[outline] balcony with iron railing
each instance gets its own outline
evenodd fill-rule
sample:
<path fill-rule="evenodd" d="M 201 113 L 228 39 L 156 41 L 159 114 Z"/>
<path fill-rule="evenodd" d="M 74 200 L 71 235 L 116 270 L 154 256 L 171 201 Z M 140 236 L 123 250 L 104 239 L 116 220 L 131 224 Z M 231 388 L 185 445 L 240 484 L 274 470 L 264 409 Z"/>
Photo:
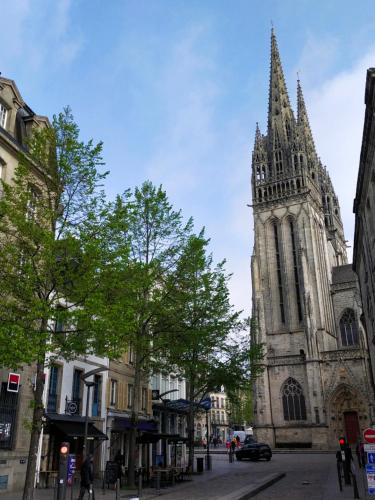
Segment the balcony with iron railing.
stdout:
<path fill-rule="evenodd" d="M 79 398 L 73 398 L 69 400 L 67 396 L 66 395 L 65 402 L 65 414 L 74 415 L 80 415 L 81 411 L 81 399 Z"/>

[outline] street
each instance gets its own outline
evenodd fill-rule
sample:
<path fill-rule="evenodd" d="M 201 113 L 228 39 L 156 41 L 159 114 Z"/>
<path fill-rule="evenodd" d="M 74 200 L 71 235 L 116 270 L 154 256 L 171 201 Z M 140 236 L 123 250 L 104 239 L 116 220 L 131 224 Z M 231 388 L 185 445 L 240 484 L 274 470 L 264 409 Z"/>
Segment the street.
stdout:
<path fill-rule="evenodd" d="M 161 496 L 166 500 L 201 500 L 208 499 L 237 500 L 251 493 L 251 497 L 260 500 L 300 500 L 306 497 L 310 500 L 342 500 L 353 497 L 353 487 L 346 486 L 341 494 L 337 482 L 335 455 L 330 453 L 276 453 L 270 462 L 252 462 L 246 461 L 229 463 L 227 454 L 212 454 L 212 471 L 193 476 L 193 480 L 184 482 L 171 487 L 161 489 Z M 115 500 L 115 491 L 105 490 L 104 494 L 98 486 L 96 492 L 96 500 Z M 35 500 L 53 500 L 52 490 L 36 490 Z M 287 473 L 284 477 L 257 494 L 253 491 L 257 487 L 262 487 L 278 474 Z M 142 499 L 157 498 L 155 488 L 144 488 Z M 5 494 L 0 497 L 3 500 L 18 500 L 22 498 L 22 494 Z M 120 494 L 120 498 L 129 498 L 137 492 L 123 489 Z M 365 498 L 362 479 L 359 475 L 359 486 L 360 498 Z M 78 487 L 73 497 L 78 493 Z M 71 498 L 69 493 L 66 498 Z"/>

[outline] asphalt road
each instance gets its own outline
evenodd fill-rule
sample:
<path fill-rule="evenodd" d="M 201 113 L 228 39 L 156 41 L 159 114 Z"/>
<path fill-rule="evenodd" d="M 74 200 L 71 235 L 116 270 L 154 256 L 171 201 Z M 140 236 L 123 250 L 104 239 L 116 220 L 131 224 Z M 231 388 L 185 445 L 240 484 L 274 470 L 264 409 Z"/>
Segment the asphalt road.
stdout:
<path fill-rule="evenodd" d="M 266 489 L 254 497 L 257 500 L 341 500 L 354 498 L 353 487 L 343 485 L 343 492 L 339 491 L 337 476 L 336 461 L 334 454 L 305 454 L 292 453 L 288 454 L 274 454 L 272 460 L 272 467 L 276 470 L 282 470 L 286 472 L 286 476 L 275 484 Z M 357 468 L 358 487 L 361 500 L 367 498 L 363 470 Z"/>
<path fill-rule="evenodd" d="M 335 455 L 320 453 L 275 453 L 270 462 L 262 461 L 257 462 L 245 461 L 229 463 L 227 454 L 212 454 L 213 463 L 212 471 L 205 471 L 202 475 L 193 475 L 193 480 L 160 490 L 161 496 L 156 496 L 155 488 L 145 488 L 143 497 L 145 500 L 157 498 L 162 498 L 166 500 L 238 500 L 255 485 L 260 485 L 273 475 L 284 472 L 286 476 L 253 497 L 258 500 L 345 500 L 353 497 L 353 488 L 346 486 L 341 494 L 338 488 Z M 36 490 L 34 500 L 53 500 L 52 490 Z M 96 492 L 97 499 L 114 500 L 115 496 L 114 492 L 106 490 L 104 496 L 98 486 Z M 0 500 L 21 500 L 22 494 L 0 494 Z M 363 487 L 363 481 L 359 474 L 360 499 L 366 499 Z M 129 498 L 131 492 L 125 488 L 120 495 L 121 499 Z M 78 490 L 72 498 L 76 498 Z"/>

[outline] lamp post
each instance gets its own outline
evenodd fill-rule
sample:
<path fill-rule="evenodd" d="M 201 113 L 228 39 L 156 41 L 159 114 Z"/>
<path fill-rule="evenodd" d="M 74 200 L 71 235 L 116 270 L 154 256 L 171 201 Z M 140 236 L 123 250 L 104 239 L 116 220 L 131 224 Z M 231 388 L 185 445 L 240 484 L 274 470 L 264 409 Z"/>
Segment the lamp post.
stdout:
<path fill-rule="evenodd" d="M 208 415 L 213 403 L 215 403 L 217 400 L 208 397 L 201 401 L 201 405 L 202 405 L 206 412 L 206 442 L 207 440 L 206 449 L 206 468 L 207 470 L 211 470 L 210 450 L 209 447 L 210 436 L 209 429 L 209 419 Z"/>
<path fill-rule="evenodd" d="M 88 454 L 87 453 L 87 449 L 88 427 L 89 411 L 90 393 L 90 389 L 96 384 L 92 381 L 87 381 L 87 378 L 91 377 L 91 376 L 108 370 L 108 367 L 99 367 L 99 368 L 92 370 L 81 375 L 81 379 L 82 379 L 87 389 L 86 409 L 85 420 L 84 438 L 83 451 L 83 458 L 86 459 Z"/>
<path fill-rule="evenodd" d="M 207 439 L 206 450 L 206 459 L 207 463 L 206 468 L 207 470 L 211 470 L 210 454 L 209 449 L 210 436 L 209 435 L 209 429 L 208 424 L 209 426 L 209 421 L 208 416 L 209 410 L 207 407 L 206 414 L 206 432 L 207 436 L 206 441 Z"/>
<path fill-rule="evenodd" d="M 166 423 L 167 418 L 166 403 L 170 400 L 166 399 L 163 399 L 164 396 L 171 393 L 176 392 L 178 392 L 178 389 L 172 389 L 167 391 L 166 391 L 161 394 L 159 394 L 158 398 L 162 401 L 163 405 L 163 408 L 162 413 L 163 413 L 162 420 L 162 424 L 161 433 L 166 435 L 167 431 L 166 427 L 167 421 Z M 166 467 L 167 463 L 167 440 L 164 436 L 162 443 L 163 447 L 162 451 L 163 453 L 163 458 L 164 464 Z"/>

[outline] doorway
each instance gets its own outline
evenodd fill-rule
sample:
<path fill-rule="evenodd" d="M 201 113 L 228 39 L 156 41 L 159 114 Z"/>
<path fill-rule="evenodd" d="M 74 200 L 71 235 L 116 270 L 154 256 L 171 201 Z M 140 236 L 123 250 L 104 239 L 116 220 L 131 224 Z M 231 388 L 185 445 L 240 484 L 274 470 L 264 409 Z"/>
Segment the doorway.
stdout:
<path fill-rule="evenodd" d="M 349 444 L 355 444 L 357 441 L 358 437 L 360 433 L 358 416 L 357 412 L 353 411 L 349 411 L 351 412 L 344 412 L 345 430 L 346 436 Z"/>

